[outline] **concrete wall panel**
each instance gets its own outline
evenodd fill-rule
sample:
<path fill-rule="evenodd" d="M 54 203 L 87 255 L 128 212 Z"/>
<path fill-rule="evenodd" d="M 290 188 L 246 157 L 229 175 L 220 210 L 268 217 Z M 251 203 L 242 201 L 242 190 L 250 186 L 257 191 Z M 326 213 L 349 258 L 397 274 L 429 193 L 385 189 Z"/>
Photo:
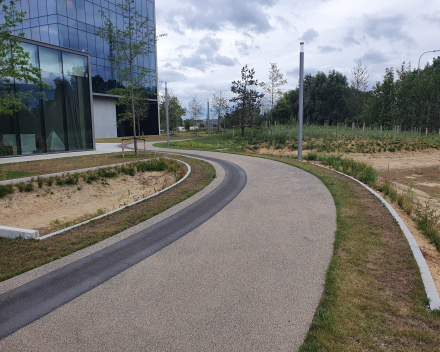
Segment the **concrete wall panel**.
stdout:
<path fill-rule="evenodd" d="M 94 95 L 93 98 L 93 110 L 95 134 L 95 138 L 110 138 L 117 137 L 116 115 L 116 111 L 115 98 L 98 96 Z"/>

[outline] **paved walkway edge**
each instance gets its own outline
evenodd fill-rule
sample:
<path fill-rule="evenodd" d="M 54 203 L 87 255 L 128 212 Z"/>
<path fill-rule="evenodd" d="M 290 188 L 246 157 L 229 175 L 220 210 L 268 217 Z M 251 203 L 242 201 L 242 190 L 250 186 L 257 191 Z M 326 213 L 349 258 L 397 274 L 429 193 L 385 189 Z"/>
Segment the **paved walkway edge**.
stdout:
<path fill-rule="evenodd" d="M 374 195 L 384 204 L 398 223 L 408 242 L 420 271 L 422 279 L 429 302 L 431 310 L 440 309 L 440 298 L 428 266 L 415 239 L 403 221 L 397 213 L 387 201 L 372 189 L 360 181 L 350 176 L 319 164 L 310 163 L 338 173 L 355 181 L 371 192 Z"/>

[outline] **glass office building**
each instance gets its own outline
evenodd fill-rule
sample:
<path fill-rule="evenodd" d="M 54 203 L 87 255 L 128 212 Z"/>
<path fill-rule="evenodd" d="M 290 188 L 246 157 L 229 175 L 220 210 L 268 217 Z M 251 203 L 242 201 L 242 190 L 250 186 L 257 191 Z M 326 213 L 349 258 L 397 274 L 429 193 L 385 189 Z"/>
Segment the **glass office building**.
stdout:
<path fill-rule="evenodd" d="M 30 111 L 39 111 L 39 117 L 34 118 L 32 124 L 24 117 L 29 111 L 21 112 L 10 118 L 0 117 L 0 135 L 16 135 L 16 142 L 11 142 L 11 137 L 0 139 L 3 146 L 13 147 L 13 153 L 22 154 L 30 153 L 34 142 L 26 144 L 25 140 L 32 138 L 23 135 L 35 134 L 35 144 L 34 153 L 41 152 L 63 151 L 63 146 L 58 142 L 54 148 L 48 141 L 52 126 L 54 131 L 66 150 L 85 149 L 94 148 L 89 139 L 92 132 L 92 141 L 96 138 L 101 138 L 132 135 L 132 129 L 128 123 L 117 124 L 117 114 L 122 111 L 116 109 L 115 101 L 117 97 L 105 93 L 118 84 L 117 68 L 112 67 L 109 60 L 110 54 L 110 44 L 95 34 L 98 28 L 102 26 L 102 12 L 122 29 L 124 25 L 124 14 L 118 5 L 122 0 L 22 0 L 17 3 L 18 9 L 26 13 L 23 23 L 16 31 L 25 32 L 25 38 L 38 42 L 35 60 L 37 59 L 42 70 L 44 79 L 53 89 L 46 92 L 46 97 L 58 97 L 61 102 L 47 109 L 46 104 L 37 99 L 29 103 L 32 107 Z M 159 119 L 157 99 L 156 47 L 150 54 L 137 58 L 136 66 L 151 69 L 151 75 L 144 80 L 144 87 L 150 94 L 149 117 L 141 121 L 141 134 L 159 134 Z M 86 95 L 86 80 L 91 82 L 91 98 L 87 101 L 78 96 L 77 100 L 82 102 L 81 108 L 85 109 L 80 120 L 84 125 L 89 115 L 92 121 L 78 133 L 83 139 L 78 139 L 69 129 L 73 120 L 68 118 L 75 110 L 70 109 L 69 96 L 71 92 L 65 82 L 72 81 L 72 77 L 80 77 L 75 79 L 82 90 L 77 89 L 78 94 Z M 135 0 L 136 11 L 143 17 L 149 19 L 150 28 L 155 30 L 155 7 L 154 0 Z M 64 62 L 69 63 L 68 55 L 75 55 L 88 58 L 86 54 L 90 54 L 83 77 L 69 74 L 74 71 L 64 66 Z M 55 70 L 55 58 L 44 54 L 46 49 L 55 50 L 53 46 L 58 47 L 60 62 Z M 16 83 L 15 89 L 26 88 Z M 43 105 L 38 110 L 35 105 Z M 50 63 L 52 71 L 47 70 Z M 54 73 L 48 76 L 45 72 Z"/>

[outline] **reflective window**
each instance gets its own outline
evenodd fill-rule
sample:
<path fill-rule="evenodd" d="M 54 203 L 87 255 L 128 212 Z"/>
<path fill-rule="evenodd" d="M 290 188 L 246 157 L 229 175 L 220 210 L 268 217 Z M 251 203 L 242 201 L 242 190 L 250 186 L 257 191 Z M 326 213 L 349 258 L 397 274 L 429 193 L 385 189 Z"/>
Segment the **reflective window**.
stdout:
<path fill-rule="evenodd" d="M 64 25 L 59 24 L 58 26 L 59 30 L 59 37 L 60 43 L 59 45 L 63 47 L 69 48 L 69 42 L 68 31 L 68 27 Z"/>
<path fill-rule="evenodd" d="M 67 17 L 62 16 L 58 15 L 57 20 L 58 18 L 58 23 L 65 25 L 67 25 Z"/>
<path fill-rule="evenodd" d="M 47 25 L 40 27 L 40 34 L 41 42 L 43 42 L 49 44 L 50 44 L 49 31 L 49 26 Z"/>
<path fill-rule="evenodd" d="M 0 156 L 16 155 L 20 154 L 19 153 L 17 138 L 17 128 L 16 119 L 12 116 L 1 116 L 0 121 Z"/>
<path fill-rule="evenodd" d="M 87 62 L 87 57 L 73 54 L 69 53 L 63 52 L 62 56 L 63 60 L 63 72 L 69 76 L 88 77 Z"/>
<path fill-rule="evenodd" d="M 91 33 L 87 33 L 88 48 L 88 52 L 92 55 L 90 56 L 96 56 L 96 50 L 95 35 Z"/>
<path fill-rule="evenodd" d="M 70 27 L 76 28 L 78 27 L 77 22 L 76 20 L 69 18 L 68 19 L 68 24 L 66 24 Z"/>
<path fill-rule="evenodd" d="M 78 21 L 85 22 L 85 0 L 76 0 L 76 4 L 77 18 Z"/>
<path fill-rule="evenodd" d="M 23 28 L 29 28 L 30 26 L 30 21 L 28 18 L 27 20 L 23 20 Z"/>
<path fill-rule="evenodd" d="M 30 57 L 29 62 L 31 64 L 34 66 L 39 67 L 38 48 L 36 45 L 25 43 L 21 42 L 20 45 L 23 49 L 24 51 L 28 53 Z"/>
<path fill-rule="evenodd" d="M 102 37 L 98 36 L 96 36 L 96 56 L 100 58 L 104 58 L 104 40 Z"/>
<path fill-rule="evenodd" d="M 45 125 L 46 146 L 48 152 L 65 151 L 66 147 L 64 128 L 64 112 L 63 114 L 64 89 L 63 78 L 61 73 L 42 71 L 42 75 L 43 81 L 51 88 L 49 89 L 43 88 L 47 100 L 43 102 L 43 110 Z M 56 56 L 59 61 L 61 61 L 61 51 L 54 50 L 53 56 Z"/>
<path fill-rule="evenodd" d="M 86 24 L 82 22 L 78 22 L 78 29 L 85 31 L 86 31 Z"/>
<path fill-rule="evenodd" d="M 48 15 L 52 15 L 57 13 L 56 6 L 56 0 L 47 0 L 47 9 Z"/>
<path fill-rule="evenodd" d="M 49 25 L 49 40 L 50 44 L 54 45 L 59 46 L 58 26 L 57 24 L 56 24 L 53 24 Z"/>
<path fill-rule="evenodd" d="M 102 20 L 100 11 L 102 11 L 102 10 L 98 5 L 94 5 L 94 25 L 97 27 L 101 27 L 102 25 Z"/>
<path fill-rule="evenodd" d="M 154 20 L 154 8 L 153 3 L 152 3 L 148 1 L 147 3 L 148 7 L 148 16 L 149 20 L 155 21 Z"/>
<path fill-rule="evenodd" d="M 91 125 L 90 92 L 88 78 L 76 76 L 71 76 L 65 75 L 64 78 L 65 85 L 64 86 L 66 110 L 66 121 L 68 137 L 68 146 L 69 150 L 84 149 L 93 149 L 93 141 Z"/>
<path fill-rule="evenodd" d="M 59 50 L 49 49 L 51 48 L 40 47 L 39 50 L 39 56 L 41 64 L 40 67 L 42 71 L 52 72 L 57 73 L 61 73 L 62 71 L 61 57 L 61 53 Z"/>
<path fill-rule="evenodd" d="M 67 12 L 67 16 L 70 18 L 76 19 L 76 11 L 75 0 L 67 0 L 66 2 Z"/>
<path fill-rule="evenodd" d="M 69 29 L 69 41 L 70 45 L 69 48 L 71 49 L 78 50 L 78 30 L 74 28 L 68 27 Z"/>
<path fill-rule="evenodd" d="M 93 4 L 88 1 L 85 1 L 85 13 L 86 23 L 90 25 L 94 25 L 93 8 Z"/>
<path fill-rule="evenodd" d="M 32 28 L 31 29 L 31 39 L 33 40 L 40 41 L 40 34 L 39 27 L 34 27 Z"/>
<path fill-rule="evenodd" d="M 38 94 L 40 88 L 36 85 L 16 82 L 16 90 L 20 92 L 26 93 L 32 90 L 31 95 L 33 99 L 28 97 L 23 101 L 28 108 L 20 110 L 17 114 L 17 120 L 19 125 L 20 153 L 24 155 L 45 152 L 45 140 L 42 127 L 41 104 L 40 96 Z"/>
<path fill-rule="evenodd" d="M 50 15 L 52 16 L 48 16 L 48 24 L 53 24 L 57 23 L 57 16 L 55 15 Z"/>
<path fill-rule="evenodd" d="M 57 0 L 57 13 L 60 15 L 66 16 L 66 0 Z"/>
<path fill-rule="evenodd" d="M 82 31 L 78 30 L 78 35 L 79 43 L 78 50 L 86 52 L 88 52 L 87 45 L 87 33 Z"/>
<path fill-rule="evenodd" d="M 26 13 L 24 18 L 27 19 L 29 18 L 29 11 L 30 13 L 29 6 L 29 0 L 21 0 L 21 11 Z"/>
<path fill-rule="evenodd" d="M 31 27 L 39 26 L 39 19 L 37 18 L 32 18 L 30 24 Z"/>
<path fill-rule="evenodd" d="M 39 20 L 40 26 L 43 25 L 47 25 L 48 23 L 48 17 L 46 16 L 42 16 L 44 17 L 40 17 Z"/>
<path fill-rule="evenodd" d="M 29 17 L 31 18 L 38 17 L 38 4 L 36 0 L 32 0 L 30 1 L 29 2 Z"/>
<path fill-rule="evenodd" d="M 46 16 L 47 14 L 47 7 L 46 0 L 38 0 L 38 8 L 39 16 Z M 35 0 L 34 0 L 30 2 L 35 2 Z"/>

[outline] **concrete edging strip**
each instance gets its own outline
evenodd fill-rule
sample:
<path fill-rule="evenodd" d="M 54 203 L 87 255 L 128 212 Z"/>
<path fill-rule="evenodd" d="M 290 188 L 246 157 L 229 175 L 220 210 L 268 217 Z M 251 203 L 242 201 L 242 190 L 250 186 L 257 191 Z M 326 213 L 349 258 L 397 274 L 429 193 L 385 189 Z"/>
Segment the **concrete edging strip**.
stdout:
<path fill-rule="evenodd" d="M 360 181 L 355 178 L 338 171 L 332 169 L 319 164 L 311 163 L 312 164 L 336 172 L 349 178 L 355 181 L 371 192 L 373 194 L 384 204 L 398 223 L 408 242 L 420 271 L 422 279 L 429 302 L 431 310 L 440 309 L 440 298 L 428 266 L 415 239 L 403 221 L 397 213 L 387 201 L 372 189 Z"/>
<path fill-rule="evenodd" d="M 21 237 L 25 239 L 35 239 L 39 237 L 39 231 L 37 230 L 23 229 L 4 226 L 0 226 L 0 237 L 10 238 L 14 238 Z"/>
<path fill-rule="evenodd" d="M 180 160 L 164 157 L 170 160 L 175 160 L 180 163 L 184 164 L 187 168 L 187 172 L 185 176 L 177 182 L 168 187 L 157 192 L 147 197 L 141 199 L 125 206 L 99 216 L 80 223 L 74 225 L 52 233 L 37 238 L 40 240 L 46 239 L 59 234 L 88 223 L 95 220 L 102 218 L 117 212 L 127 207 L 130 207 L 146 200 L 164 192 L 168 190 L 182 182 L 188 177 L 191 171 L 190 165 Z"/>

